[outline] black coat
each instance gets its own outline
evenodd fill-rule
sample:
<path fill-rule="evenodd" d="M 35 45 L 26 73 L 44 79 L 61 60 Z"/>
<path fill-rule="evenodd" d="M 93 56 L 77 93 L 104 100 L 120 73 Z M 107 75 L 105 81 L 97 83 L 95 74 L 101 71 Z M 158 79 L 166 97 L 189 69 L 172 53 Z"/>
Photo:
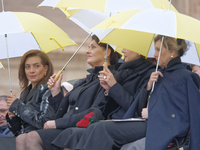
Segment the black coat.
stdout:
<path fill-rule="evenodd" d="M 104 90 L 103 89 L 100 85 L 98 77 L 99 72 L 104 68 L 101 67 L 95 67 L 95 69 L 89 69 L 88 71 L 90 74 L 85 78 L 78 81 L 75 85 L 74 89 L 65 96 L 61 102 L 61 103 L 56 114 L 56 118 L 55 123 L 56 121 L 56 127 L 61 129 L 64 128 L 75 126 L 78 120 L 79 121 L 85 114 L 86 110 L 90 108 L 93 104 L 95 100 L 99 93 L 100 93 Z M 110 66 L 109 68 L 111 69 L 114 74 L 115 70 L 114 66 Z"/>
<path fill-rule="evenodd" d="M 49 104 L 48 97 L 49 97 L 51 93 L 47 87 L 47 84 L 42 84 L 42 85 L 38 87 L 37 84 L 31 91 L 31 85 L 25 90 L 20 99 L 15 100 L 10 107 L 9 110 L 11 112 L 17 116 L 12 119 L 7 118 L 8 124 L 11 130 L 12 131 L 17 135 L 21 133 L 28 132 L 34 130 L 43 128 L 43 124 L 47 121 L 53 119 L 55 114 L 54 110 Z"/>
<path fill-rule="evenodd" d="M 151 72 L 155 70 L 155 66 L 150 63 L 149 61 L 144 58 L 141 58 L 134 61 L 124 63 L 119 67 L 118 72 L 116 76 L 117 83 L 109 89 L 109 97 L 105 106 L 105 108 L 103 112 L 103 116 L 107 119 L 121 119 L 127 111 L 130 106 L 135 99 L 137 95 L 141 89 L 147 82 L 151 73 Z M 144 106 L 140 106 L 140 108 L 137 108 L 140 113 L 141 111 Z"/>

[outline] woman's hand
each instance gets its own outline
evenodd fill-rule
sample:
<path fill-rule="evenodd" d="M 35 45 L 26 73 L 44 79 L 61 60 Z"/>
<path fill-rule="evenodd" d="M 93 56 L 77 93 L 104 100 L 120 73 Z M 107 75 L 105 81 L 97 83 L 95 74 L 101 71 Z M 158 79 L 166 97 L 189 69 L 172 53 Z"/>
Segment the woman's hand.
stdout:
<path fill-rule="evenodd" d="M 11 113 L 12 112 L 8 112 L 8 115 L 11 120 L 13 117 L 15 117 L 15 114 Z"/>
<path fill-rule="evenodd" d="M 10 95 L 7 97 L 7 101 L 8 109 L 9 109 L 13 102 L 17 99 L 16 96 L 17 95 Z"/>
<path fill-rule="evenodd" d="M 100 81 L 100 85 L 106 90 L 107 93 L 111 87 L 115 84 L 117 83 L 117 82 L 113 75 L 108 68 L 104 65 L 103 66 L 105 70 L 104 71 L 100 71 L 99 73 L 99 77 L 98 75 Z"/>
<path fill-rule="evenodd" d="M 57 74 L 55 74 L 51 76 L 47 83 L 49 85 L 47 86 L 52 86 L 51 90 L 50 88 L 52 95 L 52 97 L 57 96 L 55 95 L 59 94 L 60 90 L 61 92 L 60 85 L 61 87 L 61 82 L 63 75 L 62 73 L 56 82 L 55 83 L 54 79 L 56 75 Z"/>
<path fill-rule="evenodd" d="M 152 87 L 154 82 L 158 82 L 157 81 L 159 77 L 159 76 L 163 77 L 163 74 L 159 71 L 155 72 L 152 72 L 152 73 L 149 80 L 147 85 L 146 90 L 151 90 Z"/>
<path fill-rule="evenodd" d="M 51 129 L 56 128 L 55 120 L 49 120 L 51 121 L 47 121 L 44 125 L 44 129 L 48 129 L 53 128 Z"/>
<path fill-rule="evenodd" d="M 148 119 L 148 108 L 143 108 L 141 114 L 142 118 L 144 119 Z"/>

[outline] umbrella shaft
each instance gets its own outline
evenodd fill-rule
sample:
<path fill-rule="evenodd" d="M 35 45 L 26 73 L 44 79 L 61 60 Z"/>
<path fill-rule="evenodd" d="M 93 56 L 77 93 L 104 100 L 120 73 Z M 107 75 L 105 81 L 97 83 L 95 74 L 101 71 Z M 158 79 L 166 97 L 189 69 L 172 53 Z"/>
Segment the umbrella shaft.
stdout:
<path fill-rule="evenodd" d="M 108 44 L 106 44 L 106 51 L 105 62 L 107 62 L 108 49 Z"/>
<path fill-rule="evenodd" d="M 158 60 L 156 65 L 156 69 L 155 72 L 159 71 L 158 70 L 159 63 L 160 59 L 160 57 L 162 50 L 164 38 L 164 36 L 162 36 L 162 39 L 159 53 Z M 155 86 L 155 82 L 154 80 L 152 87 L 151 94 L 153 91 Z"/>
<path fill-rule="evenodd" d="M 172 1 L 173 0 L 170 0 L 169 6 L 168 10 L 170 10 L 171 5 Z"/>
<path fill-rule="evenodd" d="M 88 39 L 91 35 L 93 33 L 90 33 L 82 43 L 79 47 L 74 53 L 68 61 L 61 70 L 61 72 L 65 70 L 66 67 L 75 55 L 80 49 L 83 45 Z"/>
<path fill-rule="evenodd" d="M 12 91 L 11 82 L 11 77 L 10 68 L 9 55 L 8 49 L 7 38 L 7 34 L 5 34 L 5 38 L 6 46 L 7 54 L 8 68 L 9 78 L 10 92 L 11 96 L 12 95 Z"/>
<path fill-rule="evenodd" d="M 4 12 L 4 7 L 3 0 L 1 0 L 2 4 L 2 12 Z"/>

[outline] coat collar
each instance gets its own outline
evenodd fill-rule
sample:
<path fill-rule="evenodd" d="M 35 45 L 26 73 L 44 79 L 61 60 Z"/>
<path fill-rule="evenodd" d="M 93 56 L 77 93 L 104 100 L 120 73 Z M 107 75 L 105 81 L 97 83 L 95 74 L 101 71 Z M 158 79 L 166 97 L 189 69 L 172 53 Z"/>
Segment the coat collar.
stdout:
<path fill-rule="evenodd" d="M 37 90 L 38 84 L 36 85 L 35 86 L 32 90 L 32 84 L 30 84 L 23 93 L 21 97 L 21 100 L 25 103 L 26 103 L 32 99 L 34 95 Z"/>
<path fill-rule="evenodd" d="M 169 72 L 172 71 L 182 68 L 186 68 L 187 66 L 187 64 L 183 64 L 181 61 L 180 57 L 176 57 L 173 59 L 169 61 L 171 62 L 168 63 L 166 68 L 162 69 L 161 70 Z"/>

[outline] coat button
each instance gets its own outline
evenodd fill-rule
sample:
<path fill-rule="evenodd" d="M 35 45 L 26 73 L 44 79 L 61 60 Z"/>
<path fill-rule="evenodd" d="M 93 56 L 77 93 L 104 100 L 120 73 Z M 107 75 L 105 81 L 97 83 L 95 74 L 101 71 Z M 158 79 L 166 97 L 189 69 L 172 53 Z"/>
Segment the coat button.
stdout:
<path fill-rule="evenodd" d="M 60 108 L 60 111 L 62 111 L 62 108 Z"/>
<path fill-rule="evenodd" d="M 80 108 L 76 107 L 75 106 L 75 110 L 78 110 Z"/>
<path fill-rule="evenodd" d="M 175 118 L 175 114 L 172 114 L 171 117 L 174 118 Z"/>

